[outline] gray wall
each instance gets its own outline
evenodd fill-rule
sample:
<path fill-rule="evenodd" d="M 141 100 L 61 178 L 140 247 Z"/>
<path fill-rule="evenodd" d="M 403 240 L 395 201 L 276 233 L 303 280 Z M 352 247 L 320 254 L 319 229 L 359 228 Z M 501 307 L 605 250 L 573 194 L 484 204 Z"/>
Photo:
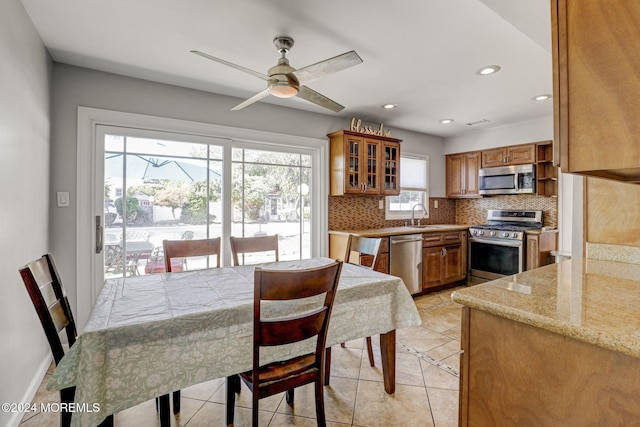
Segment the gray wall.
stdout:
<path fill-rule="evenodd" d="M 0 94 L 0 195 L 3 207 L 0 211 L 0 271 L 4 271 L 0 285 L 1 290 L 0 305 L 0 361 L 0 402 L 29 402 L 32 382 L 38 383 L 48 366 L 49 348 L 38 319 L 18 273 L 18 268 L 49 251 L 49 214 L 51 210 L 49 164 L 50 142 L 50 81 L 52 63 L 39 37 L 19 0 L 5 0 L 0 3 Z M 17 425 L 22 415 L 0 411 L 0 425 Z M 60 275 L 66 276 L 64 269 Z"/>

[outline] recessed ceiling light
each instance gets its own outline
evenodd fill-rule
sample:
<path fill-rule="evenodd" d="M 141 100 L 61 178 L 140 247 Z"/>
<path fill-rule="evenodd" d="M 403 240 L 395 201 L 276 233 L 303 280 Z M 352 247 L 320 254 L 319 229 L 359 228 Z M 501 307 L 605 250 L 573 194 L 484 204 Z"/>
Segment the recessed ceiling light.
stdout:
<path fill-rule="evenodd" d="M 501 69 L 501 67 L 497 65 L 491 65 L 480 68 L 477 72 L 478 74 L 483 75 L 488 75 L 493 74 L 497 72 Z"/>
<path fill-rule="evenodd" d="M 393 109 L 398 107 L 398 105 L 396 104 L 385 104 L 381 106 L 381 108 L 386 109 Z"/>
<path fill-rule="evenodd" d="M 540 95 L 533 98 L 533 100 L 537 101 L 541 101 L 550 99 L 553 96 L 549 94 L 542 94 L 544 95 Z"/>
<path fill-rule="evenodd" d="M 454 122 L 454 119 L 442 119 L 438 121 L 440 122 L 438 123 L 445 124 L 449 124 Z"/>

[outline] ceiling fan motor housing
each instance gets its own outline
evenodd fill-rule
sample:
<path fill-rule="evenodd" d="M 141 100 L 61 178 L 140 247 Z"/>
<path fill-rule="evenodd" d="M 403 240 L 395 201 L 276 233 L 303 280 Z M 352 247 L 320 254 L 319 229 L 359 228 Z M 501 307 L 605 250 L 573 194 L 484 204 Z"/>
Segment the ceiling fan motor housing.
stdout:
<path fill-rule="evenodd" d="M 299 83 L 293 74 L 289 74 L 296 70 L 288 64 L 288 60 L 283 56 L 279 60 L 277 65 L 270 68 L 268 74 L 271 79 L 268 86 L 270 93 L 277 97 L 286 98 L 294 96 L 298 93 Z"/>

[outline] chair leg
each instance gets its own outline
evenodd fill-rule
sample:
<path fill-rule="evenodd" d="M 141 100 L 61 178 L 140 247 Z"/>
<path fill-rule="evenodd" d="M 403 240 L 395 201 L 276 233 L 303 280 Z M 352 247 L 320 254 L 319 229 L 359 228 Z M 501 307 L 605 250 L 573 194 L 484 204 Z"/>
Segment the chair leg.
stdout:
<path fill-rule="evenodd" d="M 366 337 L 366 342 L 368 355 L 371 367 L 374 367 L 375 365 L 374 360 L 374 356 L 372 346 L 372 340 L 370 336 Z"/>
<path fill-rule="evenodd" d="M 99 427 L 113 427 L 114 425 L 114 419 L 113 415 L 110 415 L 97 426 Z"/>
<path fill-rule="evenodd" d="M 259 392 L 257 389 L 257 383 L 252 391 L 252 427 L 258 427 L 259 415 Z"/>
<path fill-rule="evenodd" d="M 180 401 L 181 392 L 182 391 L 178 390 L 172 393 L 173 405 L 173 411 L 174 415 L 176 415 L 180 413 L 181 406 Z"/>
<path fill-rule="evenodd" d="M 324 384 L 325 386 L 330 384 L 330 376 L 331 354 L 331 347 L 327 347 L 325 353 L 325 367 L 324 380 Z"/>
<path fill-rule="evenodd" d="M 239 383 L 239 376 L 234 375 L 227 377 L 226 386 L 226 426 L 232 426 L 234 422 L 235 397 L 236 383 Z"/>
<path fill-rule="evenodd" d="M 291 389 L 286 392 L 286 401 L 289 405 L 293 406 L 294 400 L 294 390 L 296 389 Z"/>
<path fill-rule="evenodd" d="M 326 423 L 324 405 L 324 391 L 322 382 L 322 378 L 318 378 L 315 383 L 316 413 L 318 427 L 325 427 Z"/>
<path fill-rule="evenodd" d="M 74 402 L 75 391 L 75 387 L 71 387 L 61 390 L 60 391 L 60 399 L 62 403 L 70 404 L 70 403 Z M 72 413 L 67 410 L 63 410 L 60 414 L 60 426 L 65 427 L 70 427 L 71 421 Z"/>
<path fill-rule="evenodd" d="M 159 407 L 160 425 L 162 427 L 170 427 L 170 403 L 169 394 L 165 394 L 158 398 Z"/>

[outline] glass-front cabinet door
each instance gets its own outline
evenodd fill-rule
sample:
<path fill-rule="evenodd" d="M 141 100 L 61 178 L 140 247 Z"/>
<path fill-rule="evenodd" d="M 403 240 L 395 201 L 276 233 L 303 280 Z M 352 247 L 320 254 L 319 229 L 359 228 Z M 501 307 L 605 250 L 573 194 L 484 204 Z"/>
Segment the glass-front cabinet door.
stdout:
<path fill-rule="evenodd" d="M 369 139 L 365 139 L 364 143 L 365 151 L 365 156 L 363 156 L 364 165 L 364 169 L 366 172 L 363 188 L 363 193 L 368 194 L 380 194 L 379 184 L 379 173 L 380 151 L 380 145 L 378 141 Z"/>
<path fill-rule="evenodd" d="M 361 158 L 361 148 L 363 145 L 363 139 L 358 137 L 348 137 L 345 142 L 346 154 L 346 162 L 347 169 L 346 174 L 345 193 L 362 193 L 362 182 L 360 170 Z"/>
<path fill-rule="evenodd" d="M 384 143 L 383 146 L 384 163 L 381 165 L 382 173 L 381 172 L 383 182 L 381 190 L 381 194 L 390 195 L 398 195 L 400 190 L 399 183 L 399 175 L 400 144 L 396 143 Z"/>

